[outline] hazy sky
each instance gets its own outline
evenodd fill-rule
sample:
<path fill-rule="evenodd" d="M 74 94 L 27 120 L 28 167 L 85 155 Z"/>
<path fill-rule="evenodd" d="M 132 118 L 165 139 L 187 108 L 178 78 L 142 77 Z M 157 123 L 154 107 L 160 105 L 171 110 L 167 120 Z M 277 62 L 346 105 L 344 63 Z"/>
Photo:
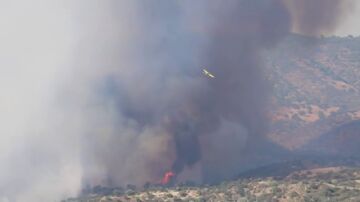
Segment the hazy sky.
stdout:
<path fill-rule="evenodd" d="M 335 34 L 337 35 L 344 36 L 350 35 L 359 36 L 360 34 L 360 1 L 358 1 L 354 10 L 347 18 L 344 23 L 341 23 L 337 30 Z"/>

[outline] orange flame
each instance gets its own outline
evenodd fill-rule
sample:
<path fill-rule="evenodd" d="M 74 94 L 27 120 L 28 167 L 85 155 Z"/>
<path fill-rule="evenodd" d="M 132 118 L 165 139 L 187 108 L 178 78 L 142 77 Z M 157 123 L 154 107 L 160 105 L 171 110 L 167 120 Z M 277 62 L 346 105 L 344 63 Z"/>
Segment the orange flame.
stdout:
<path fill-rule="evenodd" d="M 171 171 L 170 172 L 166 172 L 161 181 L 161 182 L 162 185 L 166 185 L 170 183 L 173 178 L 174 176 L 175 178 L 175 173 Z"/>

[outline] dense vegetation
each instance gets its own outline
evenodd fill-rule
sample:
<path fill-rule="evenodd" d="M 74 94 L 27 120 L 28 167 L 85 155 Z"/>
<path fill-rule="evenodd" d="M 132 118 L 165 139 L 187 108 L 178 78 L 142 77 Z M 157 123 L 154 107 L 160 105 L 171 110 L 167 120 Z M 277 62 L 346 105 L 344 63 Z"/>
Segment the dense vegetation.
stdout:
<path fill-rule="evenodd" d="M 129 188 L 124 189 L 118 188 L 105 188 L 95 187 L 93 192 L 76 199 L 69 199 L 65 202 L 110 202 L 131 201 L 135 202 L 146 201 L 154 201 L 152 202 L 163 201 L 173 202 L 188 201 L 198 202 L 207 201 L 302 201 L 357 201 L 360 197 L 360 169 L 356 168 L 332 167 L 321 168 L 305 170 L 294 172 L 285 177 L 279 178 L 275 177 L 257 178 L 245 178 L 234 181 L 225 182 L 221 184 L 212 186 L 202 186 L 198 187 L 192 186 L 179 186 L 170 188 L 160 187 L 154 187 L 139 191 Z"/>

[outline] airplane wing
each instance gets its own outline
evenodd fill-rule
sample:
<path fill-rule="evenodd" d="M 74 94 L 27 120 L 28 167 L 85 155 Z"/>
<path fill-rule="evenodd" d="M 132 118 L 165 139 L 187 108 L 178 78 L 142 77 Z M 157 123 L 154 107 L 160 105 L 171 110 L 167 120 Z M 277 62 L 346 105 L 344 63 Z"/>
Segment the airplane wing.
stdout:
<path fill-rule="evenodd" d="M 211 78 L 215 78 L 215 76 L 205 69 L 203 69 L 203 73 L 207 76 Z"/>

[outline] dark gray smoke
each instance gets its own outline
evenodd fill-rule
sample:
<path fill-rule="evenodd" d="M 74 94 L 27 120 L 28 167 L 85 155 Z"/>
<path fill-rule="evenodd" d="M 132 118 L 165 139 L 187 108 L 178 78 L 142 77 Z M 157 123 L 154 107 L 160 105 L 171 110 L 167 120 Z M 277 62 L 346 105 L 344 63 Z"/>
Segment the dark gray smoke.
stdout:
<path fill-rule="evenodd" d="M 0 142 L 0 201 L 50 201 L 72 195 L 79 191 L 81 185 L 119 185 L 132 184 L 141 185 L 147 182 L 158 182 L 164 173 L 169 170 L 175 171 L 181 180 L 200 176 L 202 182 L 215 182 L 235 175 L 246 166 L 262 161 L 257 152 L 261 150 L 269 153 L 265 137 L 267 125 L 266 111 L 270 90 L 262 71 L 262 52 L 269 50 L 293 30 L 308 34 L 317 34 L 331 31 L 341 19 L 350 0 L 311 0 L 219 0 L 179 1 L 159 0 L 155 2 L 135 0 L 123 1 L 103 1 L 87 0 L 54 2 L 39 0 L 30 3 L 10 1 L 2 5 L 0 24 L 2 28 L 1 88 L 2 96 L 0 107 L 2 123 Z M 201 73 L 204 67 L 215 75 L 215 79 L 208 78 Z"/>
<path fill-rule="evenodd" d="M 219 140 L 216 144 L 224 144 L 226 148 L 218 149 L 212 145 L 204 145 L 202 151 L 206 156 L 204 162 L 204 181 L 211 182 L 233 176 L 241 170 L 243 155 L 248 155 L 245 147 L 255 147 L 257 142 L 262 141 L 267 130 L 266 109 L 268 99 L 269 89 L 262 72 L 261 53 L 275 44 L 289 33 L 290 25 L 290 19 L 288 11 L 281 1 L 273 0 L 269 1 L 229 1 L 221 3 L 215 3 L 217 19 L 210 29 L 209 42 L 204 52 L 203 64 L 218 77 L 208 82 L 209 91 L 198 104 L 205 103 L 210 107 L 200 112 L 204 121 L 202 128 L 211 128 L 204 133 L 218 132 L 208 137 Z M 230 123 L 243 130 L 224 131 L 220 133 L 219 129 L 223 127 L 224 123 Z M 218 153 L 215 157 L 210 150 L 214 150 Z M 212 136 L 222 136 L 226 136 L 220 139 Z"/>
<path fill-rule="evenodd" d="M 223 2 L 215 1 L 180 2 L 166 1 L 140 3 L 136 1 L 127 5 L 129 12 L 137 18 L 128 18 L 117 11 L 124 3 L 113 2 L 110 14 L 112 20 L 121 22 L 119 27 L 112 25 L 111 30 L 127 30 L 130 34 L 124 38 L 117 38 L 116 31 L 109 37 L 103 31 L 89 41 L 85 40 L 87 49 L 97 50 L 89 57 L 92 65 L 108 65 L 109 72 L 101 71 L 102 77 L 97 76 L 98 90 L 90 100 L 101 99 L 102 107 L 110 104 L 111 117 L 107 118 L 112 129 L 106 135 L 94 133 L 87 138 L 89 147 L 84 149 L 86 162 L 102 171 L 105 182 L 111 185 L 131 183 L 142 184 L 147 181 L 157 182 L 166 171 L 171 170 L 180 175 L 184 169 L 191 169 L 199 164 L 204 182 L 213 182 L 234 176 L 255 158 L 254 148 L 265 149 L 267 125 L 266 111 L 270 90 L 262 71 L 262 54 L 274 46 L 296 28 L 307 34 L 315 34 L 328 31 L 335 26 L 343 12 L 342 1 L 327 2 L 325 6 L 333 11 L 331 18 L 327 19 L 323 6 L 324 2 L 318 1 L 252 0 L 232 0 Z M 208 78 L 201 73 L 203 67 L 216 75 L 215 79 Z M 316 12 L 319 16 L 316 21 L 308 18 Z M 93 174 L 89 173 L 84 175 L 92 179 Z"/>
<path fill-rule="evenodd" d="M 294 27 L 298 27 L 305 34 L 315 34 L 332 31 L 340 20 L 350 1 L 292 1 L 272 0 L 268 1 L 254 0 L 220 2 L 212 1 L 193 3 L 200 7 L 210 9 L 213 16 L 209 16 L 212 20 L 207 31 L 208 42 L 204 48 L 201 63 L 216 75 L 216 79 L 206 81 L 206 89 L 201 92 L 192 90 L 194 94 L 190 95 L 192 112 L 191 116 L 183 116 L 181 122 L 176 122 L 172 132 L 175 138 L 177 157 L 173 169 L 178 172 L 182 170 L 185 165 L 192 166 L 203 154 L 203 180 L 210 182 L 230 177 L 240 170 L 244 163 L 242 155 L 247 156 L 246 147 L 255 147 L 263 142 L 267 126 L 266 111 L 269 89 L 262 71 L 261 54 L 272 47 L 289 34 Z M 214 136 L 221 136 L 220 129 L 224 123 L 230 122 L 239 128 L 232 137 L 220 138 Z M 205 144 L 213 139 L 219 140 L 214 144 L 225 144 L 227 148 L 216 149 L 218 146 Z M 204 139 L 209 139 L 199 143 L 200 135 Z M 225 131 L 223 135 L 229 135 L 230 131 Z M 292 10 L 295 6 L 297 10 Z M 240 146 L 245 143 L 245 147 Z"/>

